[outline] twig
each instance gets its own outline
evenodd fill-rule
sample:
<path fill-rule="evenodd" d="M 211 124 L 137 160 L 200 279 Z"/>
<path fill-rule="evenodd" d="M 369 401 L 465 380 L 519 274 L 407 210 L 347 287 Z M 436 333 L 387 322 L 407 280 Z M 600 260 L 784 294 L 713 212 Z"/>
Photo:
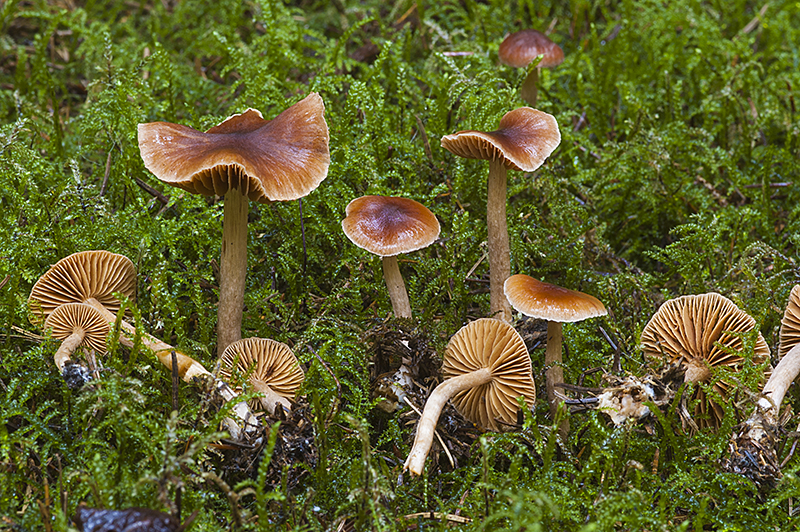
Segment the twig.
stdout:
<path fill-rule="evenodd" d="M 107 188 L 109 178 L 110 174 L 110 169 L 112 157 L 113 147 L 109 150 L 106 163 L 105 168 L 104 176 L 100 192 L 101 197 L 105 195 Z"/>
<path fill-rule="evenodd" d="M 162 193 L 156 189 L 152 187 L 142 180 L 134 176 L 133 179 L 138 186 L 151 195 L 157 199 L 166 206 L 169 202 L 170 198 Z"/>

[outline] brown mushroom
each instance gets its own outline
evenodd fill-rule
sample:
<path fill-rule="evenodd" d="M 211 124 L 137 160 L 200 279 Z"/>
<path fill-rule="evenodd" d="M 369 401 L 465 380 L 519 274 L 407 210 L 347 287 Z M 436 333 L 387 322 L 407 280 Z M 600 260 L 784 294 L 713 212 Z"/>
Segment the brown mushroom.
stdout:
<path fill-rule="evenodd" d="M 318 93 L 312 93 L 270 121 L 263 119 L 260 111 L 249 109 L 241 114 L 234 115 L 204 133 L 185 126 L 162 122 L 138 124 L 138 139 L 141 156 L 147 169 L 164 182 L 196 194 L 225 196 L 223 219 L 223 239 L 220 263 L 220 286 L 217 345 L 219 354 L 232 342 L 240 339 L 247 264 L 247 227 L 248 199 L 262 203 L 298 199 L 313 191 L 326 178 L 330 162 L 328 128 L 323 116 L 325 107 Z"/>
<path fill-rule="evenodd" d="M 265 409 L 271 414 L 275 414 L 275 408 L 279 405 L 288 410 L 292 409 L 290 400 L 304 381 L 304 374 L 293 352 L 287 345 L 270 339 L 258 338 L 248 338 L 231 343 L 220 358 L 220 378 L 233 385 L 234 374 L 237 373 L 241 376 L 247 376 L 247 384 L 254 390 L 265 395 L 249 403 L 253 410 Z M 241 387 L 236 387 L 237 393 L 241 393 Z"/>
<path fill-rule="evenodd" d="M 520 89 L 520 97 L 531 106 L 536 106 L 538 93 L 538 76 L 540 68 L 548 68 L 556 66 L 562 63 L 564 59 L 564 54 L 562 49 L 544 34 L 536 30 L 526 29 L 508 35 L 501 44 L 498 52 L 501 63 L 517 68 L 525 68 L 538 57 L 542 56 L 541 60 L 527 75 Z"/>
<path fill-rule="evenodd" d="M 460 157 L 489 160 L 487 207 L 487 223 L 490 271 L 490 313 L 508 322 L 511 318 L 511 308 L 503 293 L 503 284 L 510 275 L 510 252 L 506 214 L 507 169 L 531 172 L 539 168 L 560 143 L 561 137 L 555 118 L 549 114 L 525 106 L 505 114 L 500 121 L 499 129 L 493 132 L 461 131 L 441 138 L 442 147 Z"/>
<path fill-rule="evenodd" d="M 395 315 L 400 318 L 411 318 L 412 314 L 408 296 L 403 279 L 398 266 L 397 254 L 415 251 L 428 246 L 436 240 L 440 231 L 440 225 L 435 215 L 423 205 L 409 198 L 378 196 L 364 196 L 351 201 L 346 208 L 346 217 L 342 222 L 343 231 L 348 238 L 359 247 L 381 257 L 385 281 Z"/>
<path fill-rule="evenodd" d="M 547 397 L 550 404 L 550 412 L 554 415 L 559 403 L 555 394 L 555 385 L 563 382 L 562 351 L 562 322 L 575 322 L 606 315 L 607 311 L 602 303 L 596 298 L 587 294 L 540 281 L 524 274 L 517 274 L 508 278 L 504 285 L 504 294 L 513 307 L 524 315 L 539 319 L 547 320 L 547 340 L 545 356 Z"/>
<path fill-rule="evenodd" d="M 437 422 L 444 404 L 452 397 L 455 406 L 466 418 L 487 430 L 497 431 L 506 426 L 515 424 L 519 407 L 517 400 L 520 396 L 530 408 L 535 403 L 535 386 L 532 375 L 531 363 L 526 346 L 519 335 L 510 325 L 495 319 L 479 319 L 464 326 L 452 337 L 446 348 L 442 372 L 445 380 L 437 386 L 428 398 L 418 424 L 414 443 L 404 466 L 415 475 L 420 475 L 424 468 L 424 463 L 431 447 Z"/>
<path fill-rule="evenodd" d="M 80 303 L 67 303 L 58 307 L 48 315 L 44 323 L 44 328 L 50 330 L 53 337 L 63 341 L 54 355 L 54 360 L 59 372 L 63 373 L 65 366 L 70 360 L 75 351 L 82 345 L 100 354 L 105 354 L 106 350 L 105 342 L 110 329 L 109 323 L 105 319 L 94 307 Z"/>
<path fill-rule="evenodd" d="M 686 369 L 684 382 L 706 383 L 711 381 L 713 368 L 722 366 L 739 371 L 745 359 L 742 353 L 744 346 L 742 335 L 753 331 L 756 326 L 755 320 L 722 295 L 715 293 L 682 296 L 668 301 L 661 306 L 642 331 L 641 341 L 645 357 L 652 360 L 664 360 L 669 363 L 681 363 Z M 724 414 L 723 406 L 710 400 L 703 389 L 698 386 L 693 394 L 696 400 L 695 417 L 699 418 L 698 427 L 718 427 Z M 769 348 L 759 331 L 754 347 L 753 363 L 762 364 L 769 356 Z M 724 399 L 732 386 L 723 380 L 717 380 L 712 387 Z"/>
<path fill-rule="evenodd" d="M 790 292 L 790 295 L 781 324 L 779 336 L 779 357 L 782 359 L 792 348 L 800 343 L 800 285 L 795 285 Z"/>

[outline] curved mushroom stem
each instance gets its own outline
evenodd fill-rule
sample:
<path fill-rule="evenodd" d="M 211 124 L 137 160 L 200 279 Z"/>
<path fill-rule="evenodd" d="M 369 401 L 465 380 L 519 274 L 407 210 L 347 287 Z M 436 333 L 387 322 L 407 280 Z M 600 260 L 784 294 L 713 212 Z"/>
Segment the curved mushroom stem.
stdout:
<path fill-rule="evenodd" d="M 762 391 L 762 396 L 758 402 L 758 406 L 764 410 L 766 420 L 772 424 L 776 423 L 780 410 L 780 406 L 788 389 L 791 384 L 800 373 L 800 345 L 797 345 L 787 352 L 773 371 L 771 377 L 765 385 Z"/>
<path fill-rule="evenodd" d="M 408 294 L 401 274 L 396 256 L 382 256 L 383 272 L 395 316 L 399 318 L 411 318 L 412 314 Z"/>
<path fill-rule="evenodd" d="M 71 335 L 64 339 L 56 352 L 54 356 L 55 363 L 60 373 L 63 373 L 64 367 L 84 339 L 85 334 L 84 329 L 76 328 Z"/>
<path fill-rule="evenodd" d="M 498 160 L 489 160 L 489 167 L 487 206 L 487 215 L 488 245 L 490 272 L 490 311 L 492 316 L 510 324 L 513 310 L 504 293 L 504 282 L 510 275 L 510 250 L 506 214 L 507 176 L 506 167 Z"/>
<path fill-rule="evenodd" d="M 478 370 L 451 378 L 444 381 L 436 387 L 427 400 L 424 409 L 417 426 L 417 430 L 413 446 L 404 465 L 404 470 L 408 470 L 415 475 L 421 475 L 424 468 L 424 463 L 432 445 L 436 425 L 442 409 L 449 398 L 462 391 L 488 383 L 492 377 L 491 371 L 485 367 Z"/>
<path fill-rule="evenodd" d="M 265 397 L 259 398 L 259 400 L 266 410 L 272 415 L 274 415 L 276 409 L 279 405 L 287 411 L 291 410 L 292 403 L 287 399 L 273 390 L 264 382 L 260 380 L 251 378 L 249 381 L 250 383 L 256 391 L 265 395 Z"/>
<path fill-rule="evenodd" d="M 241 338 L 241 332 L 244 296 L 247 267 L 247 234 L 248 198 L 238 189 L 232 188 L 225 194 L 223 220 L 223 237 L 220 261 L 220 290 L 218 311 L 217 340 L 218 354 L 222 354 L 227 346 Z"/>
<path fill-rule="evenodd" d="M 538 89 L 539 67 L 535 67 L 529 72 L 522 84 L 520 88 L 520 98 L 531 106 L 535 108 L 538 100 Z"/>

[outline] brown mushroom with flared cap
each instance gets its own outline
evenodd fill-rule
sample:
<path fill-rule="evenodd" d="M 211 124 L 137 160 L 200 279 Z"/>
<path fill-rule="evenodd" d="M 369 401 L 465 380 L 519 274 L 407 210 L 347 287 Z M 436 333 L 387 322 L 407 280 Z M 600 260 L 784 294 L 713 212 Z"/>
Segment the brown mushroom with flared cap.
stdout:
<path fill-rule="evenodd" d="M 348 238 L 359 247 L 381 257 L 385 281 L 395 315 L 400 318 L 411 318 L 412 314 L 409 299 L 403 279 L 398 266 L 397 255 L 418 250 L 428 246 L 436 240 L 440 231 L 440 225 L 435 215 L 423 205 L 409 198 L 378 196 L 364 196 L 351 201 L 346 208 L 346 217 L 342 222 L 343 231 Z"/>
<path fill-rule="evenodd" d="M 524 106 L 505 114 L 500 121 L 499 129 L 493 132 L 461 131 L 441 138 L 442 147 L 459 156 L 467 158 L 489 160 L 489 168 L 487 204 L 487 221 L 490 273 L 490 312 L 508 322 L 511 318 L 511 308 L 503 293 L 503 284 L 510 275 L 510 252 L 506 212 L 507 169 L 531 172 L 539 168 L 560 143 L 561 137 L 556 120 L 552 115 Z"/>
<path fill-rule="evenodd" d="M 531 29 L 526 29 L 508 35 L 501 44 L 498 52 L 501 63 L 517 68 L 525 68 L 538 57 L 543 57 L 536 67 L 529 72 L 520 88 L 520 97 L 528 104 L 535 106 L 537 102 L 539 69 L 553 67 L 562 63 L 564 59 L 563 50 L 548 37 L 539 31 Z"/>
<path fill-rule="evenodd" d="M 559 402 L 555 395 L 555 385 L 563 382 L 562 351 L 562 322 L 575 322 L 606 315 L 607 311 L 602 303 L 596 298 L 587 294 L 540 281 L 524 274 L 517 274 L 508 278 L 504 285 L 504 294 L 515 309 L 526 316 L 546 320 L 548 328 L 545 358 L 546 371 L 546 387 L 551 413 L 554 414 Z"/>
<path fill-rule="evenodd" d="M 242 376 L 247 375 L 247 386 L 265 396 L 252 401 L 250 405 L 253 410 L 265 409 L 271 414 L 275 414 L 275 408 L 279 405 L 287 410 L 291 409 L 291 400 L 303 382 L 304 374 L 292 350 L 285 344 L 270 339 L 258 338 L 248 338 L 232 343 L 221 356 L 220 377 L 231 385 L 235 372 Z M 241 392 L 241 388 L 237 388 L 236 392 Z"/>
<path fill-rule="evenodd" d="M 67 303 L 58 307 L 48 315 L 44 323 L 44 328 L 50 330 L 53 337 L 63 341 L 54 355 L 54 360 L 59 372 L 63 373 L 65 366 L 71 359 L 76 350 L 82 345 L 100 354 L 105 354 L 106 350 L 105 344 L 110 328 L 109 324 L 105 319 L 94 307 L 80 303 Z"/>
<path fill-rule="evenodd" d="M 313 191 L 326 178 L 330 162 L 328 129 L 324 117 L 324 104 L 318 93 L 312 93 L 271 120 L 264 120 L 260 112 L 253 109 L 232 116 L 204 133 L 185 126 L 162 122 L 138 124 L 138 139 L 141 156 L 147 169 L 164 182 L 196 194 L 225 196 L 223 219 L 223 239 L 220 263 L 220 290 L 218 314 L 218 353 L 222 353 L 229 344 L 241 338 L 241 327 L 247 265 L 247 227 L 248 199 L 262 203 L 299 199 Z"/>
<path fill-rule="evenodd" d="M 424 463 L 431 447 L 438 418 L 447 400 L 452 398 L 455 406 L 464 416 L 484 429 L 495 431 L 516 423 L 519 406 L 517 401 L 520 396 L 530 408 L 535 403 L 535 388 L 528 351 L 521 337 L 510 325 L 495 319 L 479 319 L 464 326 L 452 337 L 446 348 L 442 370 L 445 380 L 435 388 L 427 400 L 418 424 L 414 443 L 404 466 L 413 474 L 420 475 L 424 468 Z"/>
<path fill-rule="evenodd" d="M 641 341 L 645 357 L 656 360 L 665 360 L 670 363 L 680 363 L 686 368 L 684 380 L 691 383 L 711 382 L 713 367 L 725 367 L 739 371 L 745 359 L 743 354 L 744 344 L 742 334 L 751 333 L 756 327 L 756 321 L 724 296 L 716 293 L 682 296 L 668 301 L 661 306 L 642 331 Z M 718 427 L 724 414 L 723 406 L 710 400 L 698 385 L 694 395 L 697 402 L 694 415 L 699 418 L 698 427 Z M 753 363 L 760 364 L 769 357 L 769 348 L 759 331 L 754 347 Z M 723 380 L 717 380 L 712 388 L 722 397 L 726 397 L 731 385 Z"/>

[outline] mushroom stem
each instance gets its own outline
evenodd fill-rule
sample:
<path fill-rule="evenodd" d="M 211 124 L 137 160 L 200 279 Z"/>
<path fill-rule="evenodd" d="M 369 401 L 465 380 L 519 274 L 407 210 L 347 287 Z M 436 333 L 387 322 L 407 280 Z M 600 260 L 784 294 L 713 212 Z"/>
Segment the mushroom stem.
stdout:
<path fill-rule="evenodd" d="M 452 397 L 462 391 L 488 383 L 492 378 L 491 371 L 485 367 L 475 371 L 447 379 L 437 386 L 428 398 L 417 426 L 417 430 L 413 446 L 403 467 L 415 475 L 421 475 L 424 468 L 424 463 L 431 448 L 437 422 L 445 403 Z"/>
<path fill-rule="evenodd" d="M 532 107 L 536 106 L 538 98 L 538 89 L 539 67 L 534 67 L 527 75 L 520 88 L 520 98 Z"/>
<path fill-rule="evenodd" d="M 507 169 L 500 160 L 489 160 L 489 169 L 487 203 L 487 221 L 490 274 L 490 311 L 492 316 L 510 324 L 512 314 L 511 306 L 504 294 L 504 282 L 510 275 L 510 252 L 506 213 Z"/>
<path fill-rule="evenodd" d="M 762 390 L 762 397 L 758 400 L 758 405 L 765 410 L 765 416 L 768 421 L 773 424 L 777 421 L 781 403 L 790 385 L 800 373 L 800 343 L 787 352 L 773 371 L 770 378 Z"/>
<path fill-rule="evenodd" d="M 71 359 L 71 356 L 80 345 L 84 338 L 85 334 L 83 329 L 77 328 L 71 335 L 64 339 L 56 352 L 54 356 L 54 360 L 59 372 L 63 372 L 65 364 Z"/>
<path fill-rule="evenodd" d="M 270 388 L 266 383 L 258 379 L 251 378 L 249 382 L 257 392 L 264 394 L 265 397 L 258 398 L 264 408 L 272 415 L 275 414 L 275 410 L 278 405 L 282 406 L 285 410 L 290 411 L 292 406 L 290 401 Z"/>
<path fill-rule="evenodd" d="M 382 256 L 383 272 L 395 316 L 399 318 L 411 318 L 412 314 L 408 294 L 401 274 L 396 256 Z"/>
<path fill-rule="evenodd" d="M 560 401 L 557 400 L 555 394 L 555 385 L 563 382 L 562 351 L 562 322 L 548 321 L 547 330 L 547 341 L 545 354 L 546 378 L 546 391 L 551 415 L 555 415 Z"/>
<path fill-rule="evenodd" d="M 241 339 L 241 332 L 245 285 L 247 269 L 247 233 L 248 199 L 239 189 L 232 188 L 224 195 L 223 236 L 220 261 L 220 287 L 217 332 L 217 349 L 219 355 L 232 343 Z"/>

